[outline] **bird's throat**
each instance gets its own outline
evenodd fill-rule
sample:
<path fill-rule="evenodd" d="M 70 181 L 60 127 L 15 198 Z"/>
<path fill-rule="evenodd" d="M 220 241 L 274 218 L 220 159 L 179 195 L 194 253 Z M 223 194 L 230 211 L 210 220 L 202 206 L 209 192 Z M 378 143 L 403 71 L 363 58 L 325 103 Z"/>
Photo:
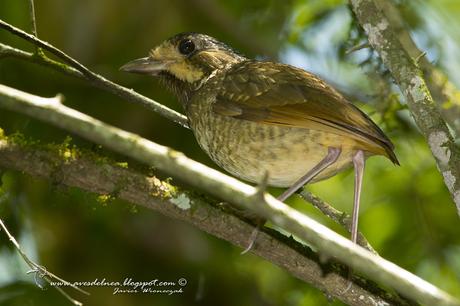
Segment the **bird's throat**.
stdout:
<path fill-rule="evenodd" d="M 161 83 L 170 91 L 176 96 L 184 108 L 196 89 L 199 81 L 192 83 L 179 79 L 173 75 L 167 72 L 162 72 L 159 76 Z"/>

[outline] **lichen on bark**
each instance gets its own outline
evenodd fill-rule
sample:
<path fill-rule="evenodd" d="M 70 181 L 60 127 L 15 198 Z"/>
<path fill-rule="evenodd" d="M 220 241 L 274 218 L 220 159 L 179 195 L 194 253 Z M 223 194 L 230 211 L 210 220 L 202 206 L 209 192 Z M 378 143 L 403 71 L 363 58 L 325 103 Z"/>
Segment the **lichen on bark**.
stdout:
<path fill-rule="evenodd" d="M 412 58 L 402 45 L 392 25 L 377 6 L 373 0 L 350 0 L 352 9 L 358 21 L 366 32 L 370 44 L 379 54 L 383 62 L 390 71 L 406 100 L 410 112 L 420 130 L 426 139 L 441 174 L 460 215 L 460 151 L 455 143 L 447 125 L 441 116 L 436 104 L 433 99 L 418 64 L 418 58 Z"/>

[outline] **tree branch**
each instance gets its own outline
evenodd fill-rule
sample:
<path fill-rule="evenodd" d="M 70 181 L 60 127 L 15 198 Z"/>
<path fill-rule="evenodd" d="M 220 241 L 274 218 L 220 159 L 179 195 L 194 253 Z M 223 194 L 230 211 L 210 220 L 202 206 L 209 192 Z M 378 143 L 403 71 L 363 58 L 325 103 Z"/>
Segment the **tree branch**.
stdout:
<path fill-rule="evenodd" d="M 35 15 L 35 11 L 34 0 L 30 0 L 28 1 L 29 5 L 29 13 L 31 25 L 31 31 L 33 35 L 33 36 L 38 37 L 37 32 L 36 20 Z"/>
<path fill-rule="evenodd" d="M 423 72 L 427 85 L 442 116 L 446 121 L 455 131 L 458 138 L 460 135 L 460 92 L 441 70 L 429 62 L 426 57 L 422 57 L 417 61 L 420 67 Z M 392 1 L 382 0 L 376 0 L 375 4 L 381 10 L 392 26 L 402 45 L 411 58 L 415 58 L 420 57 L 423 53 L 417 46 L 413 40 L 405 25 L 403 17 L 398 9 Z"/>
<path fill-rule="evenodd" d="M 347 214 L 336 209 L 332 206 L 318 197 L 304 189 L 299 194 L 301 198 L 310 203 L 319 210 L 325 215 L 338 224 L 342 226 L 351 234 L 351 230 L 352 222 L 351 217 Z M 372 247 L 362 233 L 358 231 L 358 239 L 357 241 L 359 245 L 376 255 L 378 254 Z"/>
<path fill-rule="evenodd" d="M 248 210 L 254 211 L 259 215 L 270 220 L 278 226 L 296 235 L 316 248 L 322 256 L 334 258 L 346 264 L 355 270 L 372 279 L 395 289 L 404 295 L 428 305 L 460 305 L 456 299 L 438 288 L 390 262 L 367 251 L 310 218 L 302 214 L 266 193 L 263 197 L 258 195 L 257 189 L 229 176 L 189 159 L 181 153 L 142 138 L 136 135 L 105 124 L 84 114 L 80 113 L 61 104 L 59 98 L 44 98 L 25 93 L 5 86 L 0 85 L 0 106 L 10 110 L 22 113 L 55 125 L 115 151 L 157 168 L 197 188 L 204 190 L 217 197 Z M 348 282 L 344 282 L 341 288 L 346 289 Z"/>
<path fill-rule="evenodd" d="M 58 150 L 23 146 L 8 139 L 0 139 L 0 166 L 59 182 L 61 184 L 100 194 L 113 194 L 121 199 L 152 209 L 166 216 L 187 222 L 215 236 L 228 241 L 239 247 L 245 247 L 249 236 L 253 230 L 253 226 L 233 215 L 208 202 L 202 197 L 194 193 L 183 190 L 153 176 L 147 177 L 135 171 L 109 163 L 105 164 L 98 162 L 96 156 L 74 149 L 67 153 Z M 384 291 L 371 282 L 358 277 L 353 278 L 352 288 L 346 292 L 343 289 L 347 281 L 346 268 L 338 264 L 321 262 L 317 255 L 307 247 L 270 229 L 265 229 L 259 235 L 253 253 L 281 267 L 294 276 L 318 288 L 348 304 L 362 306 L 371 304 L 378 305 L 409 305 L 408 302 L 391 293 Z"/>
<path fill-rule="evenodd" d="M 141 95 L 133 90 L 122 86 L 104 78 L 100 75 L 93 72 L 83 65 L 62 51 L 47 42 L 41 40 L 36 37 L 21 30 L 1 20 L 0 21 L 0 27 L 21 38 L 34 44 L 50 52 L 70 65 L 70 66 L 52 60 L 48 58 L 41 51 L 35 55 L 30 53 L 22 52 L 17 53 L 18 50 L 4 45 L 2 45 L 2 49 L 9 49 L 5 51 L 0 51 L 0 57 L 4 56 L 12 56 L 17 54 L 20 59 L 27 59 L 34 62 L 43 64 L 70 75 L 75 76 L 88 81 L 92 85 L 98 88 L 105 90 L 125 99 L 130 102 L 137 103 L 142 105 L 158 113 L 168 119 L 179 124 L 184 127 L 188 128 L 188 121 L 185 116 L 153 100 Z"/>
<path fill-rule="evenodd" d="M 447 187 L 460 215 L 460 153 L 446 124 L 440 114 L 432 97 L 416 61 L 410 57 L 400 42 L 392 25 L 377 7 L 373 0 L 349 0 L 358 21 L 367 33 L 370 44 L 380 55 L 384 64 L 388 67 L 406 99 L 410 112 L 414 118 L 417 125 L 426 139 Z"/>

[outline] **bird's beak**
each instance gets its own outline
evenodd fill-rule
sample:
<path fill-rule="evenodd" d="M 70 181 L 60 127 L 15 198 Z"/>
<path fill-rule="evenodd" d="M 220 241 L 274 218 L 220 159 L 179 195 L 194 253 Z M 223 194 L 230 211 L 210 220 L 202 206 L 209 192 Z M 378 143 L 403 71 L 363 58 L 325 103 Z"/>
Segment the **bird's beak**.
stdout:
<path fill-rule="evenodd" d="M 166 69 L 169 63 L 165 61 L 160 61 L 147 57 L 131 61 L 121 67 L 120 70 L 122 71 L 141 74 L 158 75 L 162 71 Z"/>

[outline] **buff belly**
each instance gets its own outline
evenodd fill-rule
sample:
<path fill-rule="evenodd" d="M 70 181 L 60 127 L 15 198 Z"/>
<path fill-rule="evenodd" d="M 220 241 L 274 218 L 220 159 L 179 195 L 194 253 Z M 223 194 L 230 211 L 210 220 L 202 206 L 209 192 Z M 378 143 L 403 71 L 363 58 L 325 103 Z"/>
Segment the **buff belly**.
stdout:
<path fill-rule="evenodd" d="M 356 149 L 350 141 L 342 136 L 330 133 L 314 130 L 256 123 L 251 121 L 236 119 L 213 114 L 213 116 L 197 116 L 195 121 L 190 115 L 191 125 L 199 144 L 215 163 L 236 177 L 255 183 L 261 182 L 266 172 L 268 172 L 268 184 L 277 187 L 289 187 L 322 160 L 327 154 L 328 146 L 338 147 L 342 149 L 342 153 L 336 163 L 332 165 L 317 176 L 313 181 L 318 181 L 330 177 L 352 165 L 352 156 Z"/>

